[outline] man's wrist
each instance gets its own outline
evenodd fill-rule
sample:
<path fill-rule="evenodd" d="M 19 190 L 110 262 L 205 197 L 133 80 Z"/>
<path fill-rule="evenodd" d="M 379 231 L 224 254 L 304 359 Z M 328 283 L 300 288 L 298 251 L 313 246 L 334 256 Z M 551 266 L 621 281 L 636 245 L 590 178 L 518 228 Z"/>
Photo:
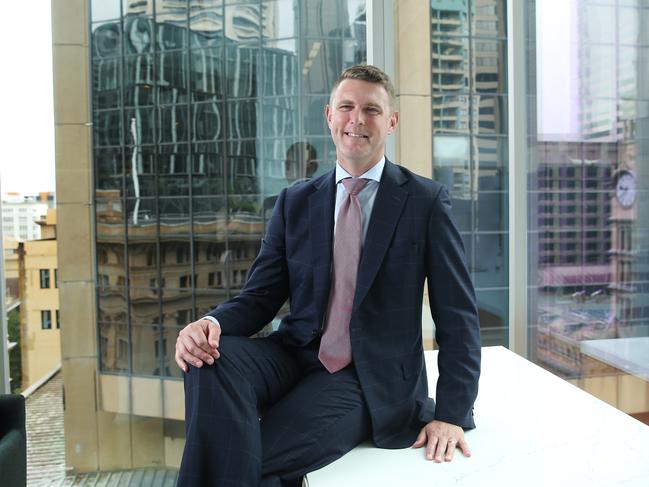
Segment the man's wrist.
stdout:
<path fill-rule="evenodd" d="M 220 327 L 221 327 L 219 321 L 215 318 L 211 316 L 208 315 L 201 318 L 203 320 L 207 320 Z"/>
<path fill-rule="evenodd" d="M 437 421 L 457 426 L 463 429 L 471 429 L 475 427 L 474 425 L 468 424 L 460 418 L 441 415 L 433 417 L 433 421 Z"/>

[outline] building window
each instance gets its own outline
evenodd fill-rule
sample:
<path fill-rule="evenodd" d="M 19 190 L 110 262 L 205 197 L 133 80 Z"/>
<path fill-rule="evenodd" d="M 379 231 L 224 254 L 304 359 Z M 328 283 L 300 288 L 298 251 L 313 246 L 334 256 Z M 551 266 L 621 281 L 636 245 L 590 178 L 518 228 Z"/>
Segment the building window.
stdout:
<path fill-rule="evenodd" d="M 49 269 L 40 269 L 40 288 L 42 289 L 46 289 L 50 288 L 50 273 Z"/>
<path fill-rule="evenodd" d="M 128 357 L 128 341 L 122 338 L 118 338 L 118 349 L 117 353 L 118 355 L 118 359 L 122 360 L 126 360 Z"/>
<path fill-rule="evenodd" d="M 41 313 L 41 323 L 42 329 L 50 329 L 52 328 L 51 315 L 51 311 L 49 310 L 42 310 Z"/>
<path fill-rule="evenodd" d="M 155 265 L 155 249 L 149 249 L 146 254 L 147 264 L 147 266 L 151 266 Z"/>
<path fill-rule="evenodd" d="M 218 249 L 216 244 L 208 244 L 207 248 L 206 249 L 206 260 L 211 261 L 211 260 L 215 260 L 218 256 Z"/>
<path fill-rule="evenodd" d="M 192 310 L 190 309 L 182 309 L 177 311 L 177 324 L 180 326 L 184 326 L 188 324 L 191 320 Z"/>
<path fill-rule="evenodd" d="M 181 245 L 176 248 L 176 262 L 179 263 L 189 262 L 190 258 L 190 249 L 188 245 Z"/>
<path fill-rule="evenodd" d="M 57 310 L 55 311 L 56 323 L 56 328 L 59 329 L 60 329 L 60 315 L 59 310 Z"/>
<path fill-rule="evenodd" d="M 167 339 L 165 338 L 159 338 L 155 340 L 155 358 L 158 358 L 165 355 L 165 351 L 167 347 Z"/>
<path fill-rule="evenodd" d="M 57 288 L 58 288 L 58 269 L 54 269 L 54 287 Z"/>
<path fill-rule="evenodd" d="M 154 294 L 158 294 L 159 290 L 160 289 L 165 287 L 165 278 L 161 278 L 159 281 L 157 278 L 151 278 L 149 281 L 149 286 Z"/>
<path fill-rule="evenodd" d="M 181 288 L 185 288 L 189 287 L 190 281 L 190 276 L 188 275 L 181 275 L 179 279 L 179 287 Z"/>

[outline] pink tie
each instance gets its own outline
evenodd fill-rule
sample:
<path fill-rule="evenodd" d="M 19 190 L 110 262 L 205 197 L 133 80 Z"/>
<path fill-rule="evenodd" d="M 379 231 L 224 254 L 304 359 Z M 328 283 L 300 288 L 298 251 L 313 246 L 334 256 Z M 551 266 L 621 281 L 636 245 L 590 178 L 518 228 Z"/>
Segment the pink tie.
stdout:
<path fill-rule="evenodd" d="M 348 194 L 340 208 L 337 220 L 334 243 L 332 278 L 325 330 L 322 336 L 318 358 L 330 373 L 338 371 L 352 362 L 352 355 L 349 328 L 362 246 L 362 210 L 357 195 L 367 184 L 369 180 L 348 178 L 341 180 Z"/>

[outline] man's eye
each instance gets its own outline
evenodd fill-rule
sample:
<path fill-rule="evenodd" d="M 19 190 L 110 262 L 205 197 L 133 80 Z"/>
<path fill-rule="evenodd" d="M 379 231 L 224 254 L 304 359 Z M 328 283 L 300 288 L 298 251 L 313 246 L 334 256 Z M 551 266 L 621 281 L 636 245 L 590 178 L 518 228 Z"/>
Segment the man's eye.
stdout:
<path fill-rule="evenodd" d="M 373 114 L 378 114 L 380 113 L 380 109 L 376 107 L 370 107 L 366 110 L 370 113 Z"/>

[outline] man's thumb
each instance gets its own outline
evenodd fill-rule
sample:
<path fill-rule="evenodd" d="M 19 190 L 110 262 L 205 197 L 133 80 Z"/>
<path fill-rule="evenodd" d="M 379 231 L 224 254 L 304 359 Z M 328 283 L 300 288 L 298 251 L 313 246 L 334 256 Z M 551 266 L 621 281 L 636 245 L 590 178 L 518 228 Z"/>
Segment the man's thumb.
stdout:
<path fill-rule="evenodd" d="M 219 344 L 220 330 L 220 326 L 213 323 L 208 324 L 208 342 L 212 347 L 217 348 Z"/>

